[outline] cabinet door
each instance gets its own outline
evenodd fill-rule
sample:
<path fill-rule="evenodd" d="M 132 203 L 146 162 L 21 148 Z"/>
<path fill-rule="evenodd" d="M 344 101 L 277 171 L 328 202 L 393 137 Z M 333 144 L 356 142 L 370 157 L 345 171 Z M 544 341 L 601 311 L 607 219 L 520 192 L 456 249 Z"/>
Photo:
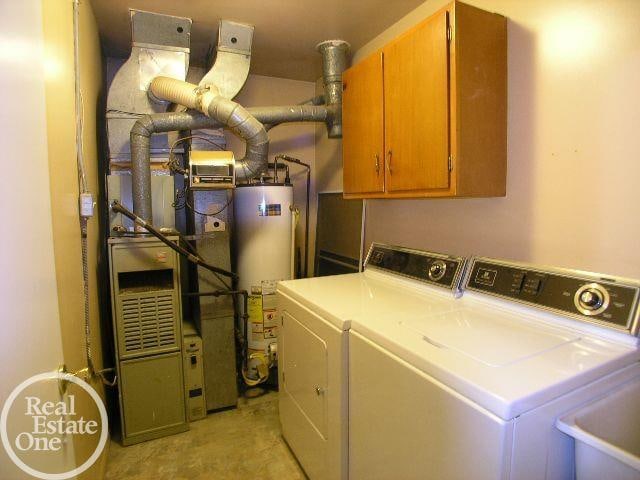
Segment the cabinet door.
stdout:
<path fill-rule="evenodd" d="M 181 351 L 168 354 L 159 355 L 124 361 L 120 365 L 120 384 L 122 401 L 124 425 L 124 444 L 134 443 L 136 436 L 148 435 L 145 439 L 160 436 L 159 432 L 186 424 L 185 399 Z"/>
<path fill-rule="evenodd" d="M 386 192 L 442 189 L 449 189 L 449 177 L 448 158 L 449 154 L 448 67 L 447 13 L 443 11 L 419 25 L 384 48 L 384 86 L 386 173 Z"/>
<path fill-rule="evenodd" d="M 382 52 L 378 52 L 343 73 L 343 188 L 345 193 L 372 193 L 384 191 L 384 143 L 383 92 Z"/>

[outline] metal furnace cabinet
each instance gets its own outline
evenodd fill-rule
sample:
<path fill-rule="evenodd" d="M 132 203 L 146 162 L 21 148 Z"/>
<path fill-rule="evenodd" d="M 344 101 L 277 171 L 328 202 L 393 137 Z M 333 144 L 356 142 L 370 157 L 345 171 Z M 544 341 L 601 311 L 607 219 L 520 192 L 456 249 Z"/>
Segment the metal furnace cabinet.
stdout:
<path fill-rule="evenodd" d="M 110 238 L 109 243 L 112 307 L 121 418 L 122 444 L 127 445 L 187 430 L 188 426 L 186 412 L 182 359 L 182 318 L 178 255 L 170 248 L 155 239 L 143 238 Z"/>
<path fill-rule="evenodd" d="M 281 291 L 278 291 L 278 311 L 280 315 L 280 329 L 278 337 L 279 392 L 279 412 L 283 436 L 311 480 L 347 479 L 347 347 L 348 343 L 347 332 L 336 327 Z"/>

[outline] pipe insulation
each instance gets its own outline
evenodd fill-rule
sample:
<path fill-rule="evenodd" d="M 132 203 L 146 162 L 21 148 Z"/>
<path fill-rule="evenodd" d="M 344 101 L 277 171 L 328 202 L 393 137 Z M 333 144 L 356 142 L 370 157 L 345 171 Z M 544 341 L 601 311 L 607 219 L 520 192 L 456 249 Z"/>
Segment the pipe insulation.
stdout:
<path fill-rule="evenodd" d="M 135 214 L 147 221 L 152 220 L 150 156 L 150 139 L 153 134 L 174 131 L 226 127 L 245 140 L 247 145 L 244 158 L 240 161 L 247 169 L 236 169 L 236 178 L 241 181 L 249 180 L 248 176 L 257 177 L 267 170 L 269 141 L 267 130 L 281 123 L 306 121 L 326 123 L 329 138 L 341 138 L 342 98 L 342 87 L 341 76 L 348 63 L 347 56 L 349 44 L 339 39 L 320 43 L 317 47 L 323 57 L 324 96 L 311 99 L 311 104 L 287 106 L 246 108 L 220 95 L 215 86 L 202 87 L 168 77 L 155 77 L 148 92 L 150 96 L 180 104 L 199 112 L 171 112 L 146 115 L 137 120 L 130 134 L 132 171 L 133 205 Z M 324 100 L 327 105 L 315 105 Z"/>
<path fill-rule="evenodd" d="M 144 116 L 136 121 L 130 133 L 132 184 L 132 197 L 134 213 L 148 222 L 152 221 L 151 176 L 150 150 L 151 142 L 151 136 L 156 133 L 194 129 L 212 128 L 212 124 L 218 125 L 210 119 L 202 114 L 191 112 L 172 112 Z M 136 224 L 136 230 L 143 231 L 144 229 Z"/>
<path fill-rule="evenodd" d="M 150 152 L 151 138 L 153 134 L 172 131 L 205 129 L 223 126 L 221 122 L 194 111 L 161 113 L 143 116 L 135 123 L 130 135 L 132 170 L 132 194 L 134 212 L 143 219 L 152 219 Z M 260 123 L 268 124 L 272 127 L 280 123 L 303 121 L 317 121 L 326 122 L 330 114 L 329 110 L 325 106 L 303 105 L 264 107 L 247 108 L 247 111 Z M 252 171 L 245 172 L 242 168 L 236 169 L 236 176 L 239 181 L 247 181 L 246 175 L 258 176 L 267 169 L 267 153 L 258 163 L 250 167 Z M 139 226 L 135 227 L 141 230 Z"/>
<path fill-rule="evenodd" d="M 155 77 L 150 86 L 150 93 L 156 97 L 186 106 L 187 108 L 199 110 L 207 116 L 228 128 L 246 142 L 246 150 L 244 156 L 239 162 L 254 176 L 258 175 L 266 169 L 269 145 L 269 139 L 264 125 L 239 104 L 222 96 L 215 86 L 200 87 L 186 82 L 167 77 Z"/>

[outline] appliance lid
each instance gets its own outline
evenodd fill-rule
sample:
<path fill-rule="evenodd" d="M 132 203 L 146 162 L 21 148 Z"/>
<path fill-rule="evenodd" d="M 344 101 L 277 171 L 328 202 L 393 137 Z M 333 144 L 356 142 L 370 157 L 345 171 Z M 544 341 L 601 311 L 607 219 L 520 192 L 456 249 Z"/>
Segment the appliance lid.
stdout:
<path fill-rule="evenodd" d="M 453 310 L 458 300 L 447 290 L 419 283 L 409 279 L 398 277 L 379 271 L 367 270 L 367 272 L 284 281 L 278 282 L 278 291 L 313 311 L 338 328 L 348 330 L 353 319 L 358 318 L 374 318 L 385 319 L 408 312 L 420 312 L 424 314 L 431 314 Z"/>
<path fill-rule="evenodd" d="M 468 308 L 429 317 L 428 321 L 416 315 L 399 321 L 401 325 L 421 335 L 423 340 L 439 348 L 446 348 L 491 367 L 504 367 L 545 353 L 562 345 L 580 340 L 581 336 L 577 333 L 544 325 L 533 325 L 529 322 L 520 321 L 503 312 L 474 311 Z"/>
<path fill-rule="evenodd" d="M 523 307 L 512 309 L 502 308 L 472 296 L 450 301 L 452 309 L 429 314 L 416 309 L 399 312 L 386 316 L 357 317 L 352 320 L 350 333 L 354 338 L 361 337 L 394 357 L 472 401 L 479 406 L 505 420 L 509 420 L 615 371 L 637 363 L 640 359 L 640 349 L 635 345 L 594 335 L 589 331 L 555 324 L 552 313 L 542 312 L 534 314 Z"/>

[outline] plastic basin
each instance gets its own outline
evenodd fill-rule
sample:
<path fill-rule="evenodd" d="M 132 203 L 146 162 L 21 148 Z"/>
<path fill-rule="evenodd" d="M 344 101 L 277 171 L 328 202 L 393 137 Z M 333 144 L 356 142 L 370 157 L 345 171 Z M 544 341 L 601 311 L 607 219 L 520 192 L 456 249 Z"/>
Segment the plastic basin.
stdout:
<path fill-rule="evenodd" d="M 607 479 L 625 480 L 629 479 L 640 480 L 640 377 L 605 396 L 560 418 L 556 425 L 561 431 L 575 438 L 575 451 L 576 479 L 581 480 L 600 480 Z"/>

